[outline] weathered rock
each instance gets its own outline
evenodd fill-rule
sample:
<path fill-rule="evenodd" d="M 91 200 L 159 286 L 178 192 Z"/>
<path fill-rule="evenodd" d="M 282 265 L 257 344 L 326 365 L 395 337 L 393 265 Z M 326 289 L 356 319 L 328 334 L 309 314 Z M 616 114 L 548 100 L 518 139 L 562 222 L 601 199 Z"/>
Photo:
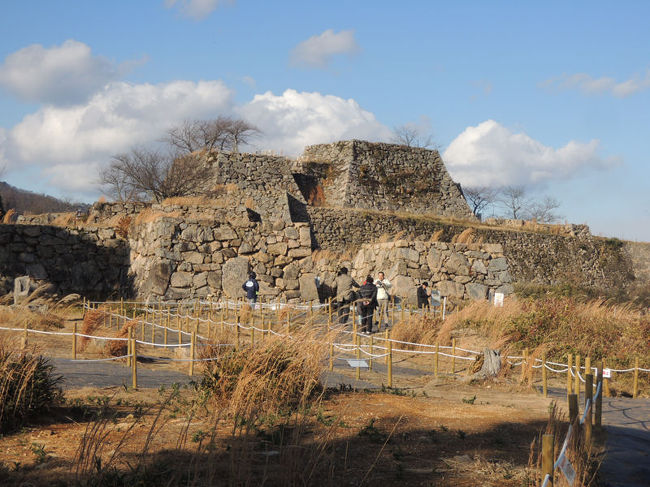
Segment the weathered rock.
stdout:
<path fill-rule="evenodd" d="M 476 283 L 467 283 L 465 287 L 468 295 L 470 299 L 475 300 L 482 300 L 487 299 L 488 287 L 482 284 Z"/>
<path fill-rule="evenodd" d="M 497 272 L 504 271 L 508 269 L 507 261 L 505 257 L 499 257 L 490 260 L 488 266 L 488 272 Z"/>
<path fill-rule="evenodd" d="M 152 267 L 148 275 L 148 279 L 144 287 L 147 288 L 153 293 L 161 296 L 165 294 L 169 285 L 171 273 L 171 266 L 166 262 L 157 262 Z"/>
<path fill-rule="evenodd" d="M 245 258 L 240 257 L 236 258 L 233 258 L 225 262 L 222 268 L 222 288 L 226 295 L 232 298 L 244 296 L 245 294 L 241 286 L 247 280 L 249 271 L 249 261 Z"/>
<path fill-rule="evenodd" d="M 301 294 L 301 299 L 306 300 L 318 300 L 318 290 L 315 281 L 316 275 L 312 273 L 307 273 L 302 275 L 299 279 L 299 283 Z"/>
<path fill-rule="evenodd" d="M 455 298 L 463 298 L 465 285 L 453 281 L 445 280 L 446 281 L 441 281 L 436 284 L 436 287 L 440 290 L 441 296 L 445 296 Z"/>
<path fill-rule="evenodd" d="M 172 274 L 170 283 L 172 287 L 177 288 L 182 288 L 191 287 L 193 280 L 193 274 L 189 272 L 176 272 Z"/>
<path fill-rule="evenodd" d="M 36 287 L 34 283 L 29 276 L 22 276 L 14 279 L 14 291 L 13 295 L 14 299 L 14 304 L 20 304 L 26 300 L 30 294 Z"/>
<path fill-rule="evenodd" d="M 268 245 L 267 250 L 268 253 L 272 255 L 286 255 L 287 253 L 288 247 L 287 243 L 283 242 L 280 242 Z"/>

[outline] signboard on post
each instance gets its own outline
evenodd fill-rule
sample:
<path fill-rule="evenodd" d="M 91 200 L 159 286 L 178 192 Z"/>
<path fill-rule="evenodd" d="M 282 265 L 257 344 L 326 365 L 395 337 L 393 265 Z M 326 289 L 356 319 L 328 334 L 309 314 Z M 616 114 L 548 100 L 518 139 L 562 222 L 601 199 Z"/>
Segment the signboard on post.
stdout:
<path fill-rule="evenodd" d="M 434 307 L 439 307 L 441 303 L 441 295 L 439 290 L 432 290 L 431 293 L 431 305 Z"/>
<path fill-rule="evenodd" d="M 571 487 L 574 484 L 576 473 L 573 467 L 568 459 L 564 452 L 558 460 L 558 467 L 564 475 L 568 483 Z"/>
<path fill-rule="evenodd" d="M 607 368 L 604 368 L 603 371 L 603 378 L 611 378 L 611 369 Z"/>
<path fill-rule="evenodd" d="M 494 295 L 494 306 L 497 307 L 503 307 L 504 301 L 504 294 L 502 293 L 496 292 Z"/>

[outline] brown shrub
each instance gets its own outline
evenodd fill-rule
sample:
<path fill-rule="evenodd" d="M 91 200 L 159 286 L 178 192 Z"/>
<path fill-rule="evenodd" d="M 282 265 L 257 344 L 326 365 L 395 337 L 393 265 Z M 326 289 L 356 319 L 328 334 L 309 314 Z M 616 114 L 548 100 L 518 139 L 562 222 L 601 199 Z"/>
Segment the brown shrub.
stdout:
<path fill-rule="evenodd" d="M 119 357 L 127 354 L 128 349 L 128 345 L 127 341 L 121 340 L 111 341 L 113 340 L 108 340 L 105 350 L 108 355 L 116 357 Z M 113 336 L 116 338 L 128 338 L 129 334 L 129 329 L 136 329 L 138 324 L 138 320 L 132 320 L 125 323 L 121 329 Z"/>
<path fill-rule="evenodd" d="M 15 219 L 16 212 L 15 209 L 11 208 L 4 214 L 2 221 L 2 223 L 7 224 L 13 223 Z"/>
<path fill-rule="evenodd" d="M 124 238 L 128 238 L 129 229 L 132 219 L 130 216 L 122 216 L 118 221 L 115 230 L 118 236 Z"/>
<path fill-rule="evenodd" d="M 106 312 L 102 309 L 91 309 L 86 312 L 83 320 L 81 332 L 86 335 L 93 335 L 95 331 L 104 325 L 104 321 L 106 318 Z M 79 342 L 79 351 L 84 351 L 90 341 L 88 337 L 81 336 Z"/>

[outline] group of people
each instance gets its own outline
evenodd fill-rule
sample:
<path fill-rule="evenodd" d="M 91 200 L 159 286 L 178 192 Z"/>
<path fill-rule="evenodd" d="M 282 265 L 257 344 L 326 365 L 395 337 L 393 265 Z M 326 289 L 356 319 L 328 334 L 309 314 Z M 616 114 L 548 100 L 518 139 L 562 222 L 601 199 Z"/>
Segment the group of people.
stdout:
<path fill-rule="evenodd" d="M 389 291 L 391 287 L 390 281 L 386 279 L 383 272 L 379 272 L 376 280 L 369 274 L 361 286 L 349 276 L 347 267 L 342 267 L 335 280 L 334 285 L 338 307 L 338 316 L 340 325 L 347 323 L 350 312 L 350 305 L 355 303 L 361 320 L 361 333 L 372 333 L 374 311 L 378 307 L 378 325 L 387 324 L 388 318 L 388 309 L 390 298 Z"/>

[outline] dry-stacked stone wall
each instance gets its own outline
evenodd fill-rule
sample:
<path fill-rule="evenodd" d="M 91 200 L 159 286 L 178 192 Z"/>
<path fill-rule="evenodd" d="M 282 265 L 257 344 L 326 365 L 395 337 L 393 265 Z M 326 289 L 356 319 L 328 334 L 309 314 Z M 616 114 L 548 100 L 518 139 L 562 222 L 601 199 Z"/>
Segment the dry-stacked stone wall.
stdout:
<path fill-rule="evenodd" d="M 434 214 L 451 217 L 475 219 L 462 194 L 460 187 L 450 178 L 438 151 L 400 145 L 352 140 L 307 147 L 300 159 L 303 172 L 311 173 L 318 178 L 325 194 L 325 201 L 328 205 L 371 209 L 400 211 L 418 214 Z"/>

